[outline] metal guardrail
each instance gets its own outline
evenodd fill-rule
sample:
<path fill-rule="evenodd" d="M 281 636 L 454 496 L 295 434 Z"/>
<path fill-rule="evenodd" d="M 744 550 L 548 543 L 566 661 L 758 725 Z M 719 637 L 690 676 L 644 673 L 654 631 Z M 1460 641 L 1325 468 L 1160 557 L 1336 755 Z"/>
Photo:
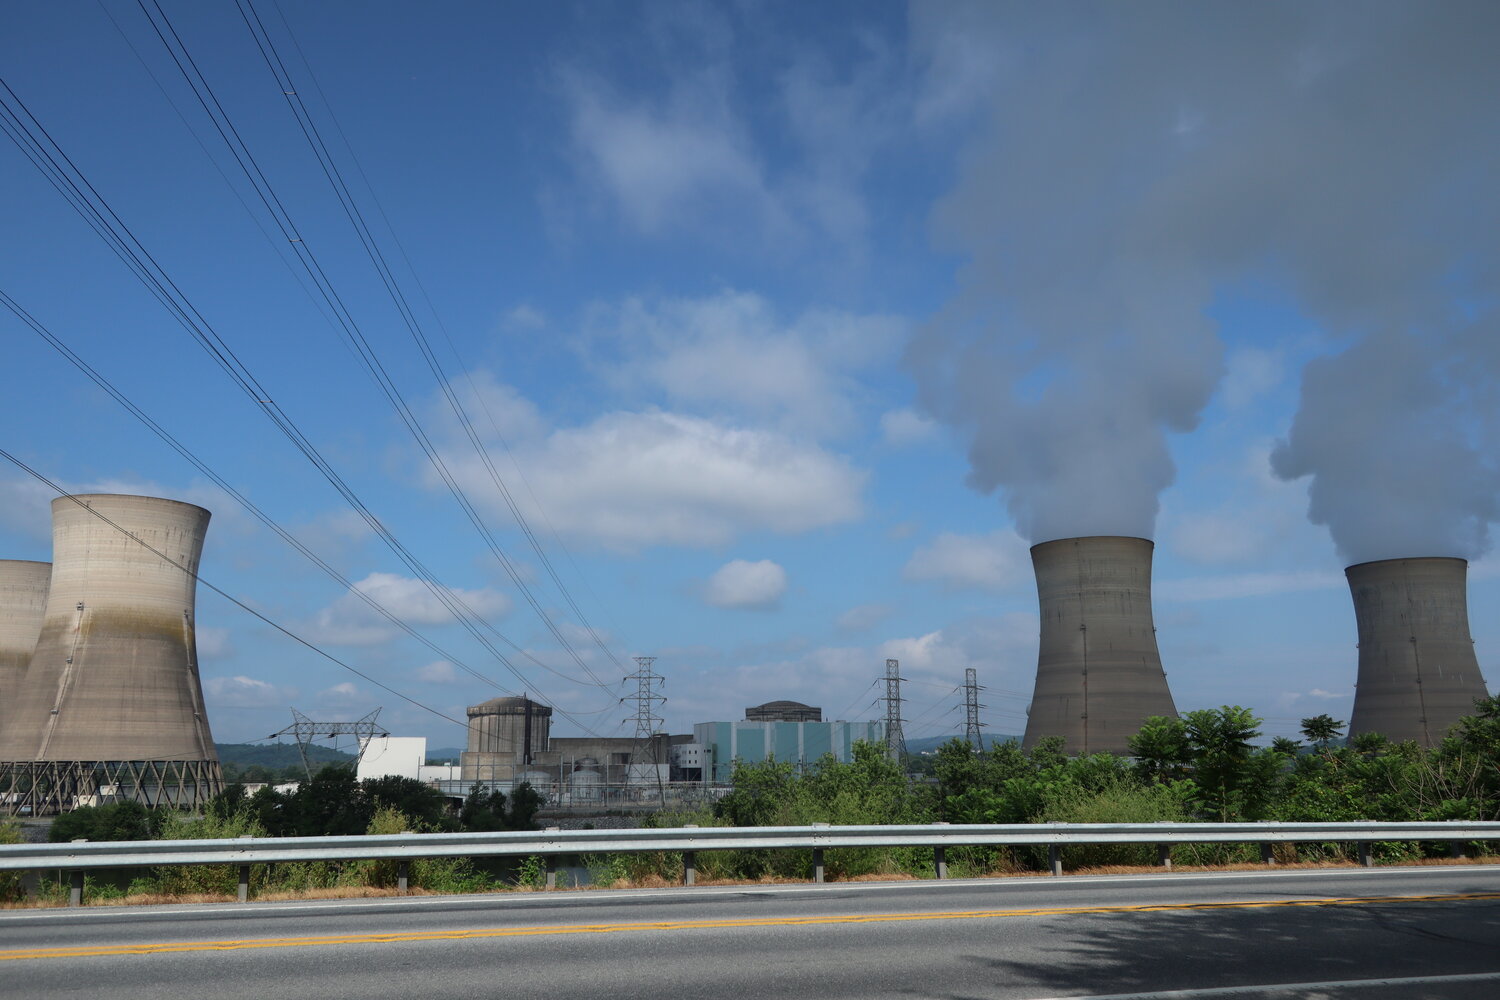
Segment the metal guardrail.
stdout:
<path fill-rule="evenodd" d="M 558 856 L 604 853 L 683 852 L 685 884 L 695 882 L 695 852 L 738 849 L 811 849 L 813 881 L 823 882 L 823 852 L 828 849 L 868 847 L 934 847 L 936 878 L 947 877 L 946 848 L 964 846 L 1049 846 L 1052 875 L 1062 874 L 1059 848 L 1066 845 L 1157 844 L 1159 863 L 1170 868 L 1170 845 L 1196 843 L 1260 843 L 1266 861 L 1273 843 L 1337 842 L 1358 844 L 1362 864 L 1372 865 L 1371 843 L 1386 841 L 1466 842 L 1500 839 L 1500 822 L 1208 823 L 953 825 L 748 827 L 692 827 L 648 829 L 380 835 L 300 838 L 274 838 L 0 845 L 0 871 L 59 869 L 73 872 L 73 904 L 80 902 L 83 872 L 94 869 L 229 863 L 240 867 L 240 899 L 246 899 L 250 865 L 276 862 L 397 859 L 399 888 L 406 890 L 406 862 L 419 857 L 546 857 L 549 889 L 555 886 L 555 866 Z"/>

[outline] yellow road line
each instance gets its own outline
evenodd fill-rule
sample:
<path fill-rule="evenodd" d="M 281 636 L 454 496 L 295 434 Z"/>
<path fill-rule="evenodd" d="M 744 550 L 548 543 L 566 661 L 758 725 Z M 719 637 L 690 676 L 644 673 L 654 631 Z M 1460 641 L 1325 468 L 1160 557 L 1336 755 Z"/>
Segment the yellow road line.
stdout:
<path fill-rule="evenodd" d="M 760 927 L 826 925 L 1017 917 L 1283 907 L 1329 906 L 1500 899 L 1500 892 L 1417 896 L 1345 897 L 1266 901 L 1260 900 L 1108 906 L 1017 909 L 695 921 L 675 921 L 617 924 L 588 924 L 419 932 L 116 945 L 0 951 L 0 961 L 29 960 L 303 947 L 580 934 L 592 934 Z"/>

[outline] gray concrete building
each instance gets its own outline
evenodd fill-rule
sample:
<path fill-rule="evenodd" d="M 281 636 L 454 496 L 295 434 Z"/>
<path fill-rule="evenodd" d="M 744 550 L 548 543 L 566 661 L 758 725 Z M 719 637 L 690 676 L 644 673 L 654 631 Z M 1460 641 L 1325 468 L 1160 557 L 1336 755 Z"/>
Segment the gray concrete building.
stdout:
<path fill-rule="evenodd" d="M 1029 748 L 1045 737 L 1063 736 L 1068 753 L 1128 752 L 1128 741 L 1148 716 L 1177 716 L 1156 643 L 1151 602 L 1151 569 L 1154 544 L 1148 539 L 1117 536 L 1091 536 L 1043 542 L 1031 548 L 1039 598 L 1040 630 L 1037 675 L 1022 746 Z"/>

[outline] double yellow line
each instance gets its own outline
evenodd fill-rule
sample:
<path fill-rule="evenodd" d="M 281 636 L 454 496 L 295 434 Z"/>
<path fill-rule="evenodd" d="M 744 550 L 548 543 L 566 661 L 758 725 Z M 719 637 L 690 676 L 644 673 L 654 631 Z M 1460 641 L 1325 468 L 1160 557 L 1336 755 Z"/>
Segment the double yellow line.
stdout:
<path fill-rule="evenodd" d="M 0 951 L 0 961 L 36 960 L 263 949 L 563 935 L 698 930 L 736 928 L 858 924 L 1023 917 L 1257 908 L 1363 905 L 1500 899 L 1500 892 L 1415 896 L 1345 897 L 1266 901 L 1258 900 L 1118 906 L 1069 907 L 833 916 L 760 918 L 724 920 L 565 925 L 378 934 L 342 935 L 28 949 Z"/>

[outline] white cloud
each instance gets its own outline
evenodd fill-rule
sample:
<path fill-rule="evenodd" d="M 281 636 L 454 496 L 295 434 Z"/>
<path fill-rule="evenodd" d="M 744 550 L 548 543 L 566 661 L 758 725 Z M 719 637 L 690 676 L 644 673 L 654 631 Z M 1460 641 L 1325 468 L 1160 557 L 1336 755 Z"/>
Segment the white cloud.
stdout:
<path fill-rule="evenodd" d="M 936 437 L 938 426 L 936 422 L 908 407 L 886 411 L 880 418 L 881 431 L 886 442 L 894 447 L 906 447 L 927 442 Z"/>
<path fill-rule="evenodd" d="M 457 683 L 459 679 L 457 672 L 451 662 L 444 660 L 440 660 L 421 666 L 416 672 L 418 679 L 428 683 L 441 684 L 450 684 Z"/>
<path fill-rule="evenodd" d="M 836 620 L 836 626 L 843 632 L 861 632 L 871 629 L 885 620 L 893 613 L 894 609 L 888 605 L 874 603 L 856 606 L 844 611 Z"/>
<path fill-rule="evenodd" d="M 388 573 L 374 572 L 352 586 L 400 619 L 413 626 L 445 625 L 455 621 L 449 611 L 422 581 Z M 320 642 L 343 645 L 372 645 L 385 642 L 399 634 L 399 630 L 354 593 L 346 593 L 318 613 L 311 628 L 314 636 Z M 500 618 L 510 610 L 511 602 L 506 595 L 489 588 L 469 590 L 452 587 L 453 597 L 484 619 Z"/>
<path fill-rule="evenodd" d="M 784 568 L 770 560 L 755 561 L 733 560 L 718 569 L 708 580 L 703 595 L 706 602 L 720 608 L 765 610 L 775 607 L 787 590 L 787 577 Z"/>
<path fill-rule="evenodd" d="M 563 533 L 592 539 L 622 551 L 660 544 L 711 546 L 726 544 L 743 530 L 764 530 L 790 535 L 854 520 L 862 514 L 861 493 L 866 476 L 843 457 L 772 430 L 742 429 L 720 421 L 656 411 L 607 413 L 586 426 L 557 429 L 511 448 L 529 487 L 512 495 L 528 518 Z M 467 446 L 448 450 L 444 459 L 466 489 L 508 516 L 495 494 L 487 469 Z M 437 485 L 430 470 L 423 470 L 429 486 Z"/>
<path fill-rule="evenodd" d="M 205 658 L 214 659 L 227 659 L 233 657 L 235 652 L 228 628 L 216 627 L 198 627 L 195 632 L 195 644 L 200 661 Z"/>
<path fill-rule="evenodd" d="M 647 388 L 656 396 L 663 392 L 675 405 L 705 413 L 771 420 L 788 429 L 813 434 L 837 433 L 852 428 L 861 388 L 849 374 L 891 358 L 905 330 L 905 320 L 888 315 L 860 315 L 834 310 L 810 310 L 784 323 L 768 301 L 756 294 L 728 291 L 707 298 L 648 301 L 631 297 L 617 307 L 593 306 L 586 335 L 580 354 L 599 374 L 619 388 Z"/>
<path fill-rule="evenodd" d="M 639 232 L 654 235 L 670 229 L 693 228 L 706 213 L 736 210 L 751 219 L 784 220 L 784 213 L 771 197 L 749 138 L 729 108 L 726 82 L 720 73 L 706 72 L 680 75 L 662 99 L 625 97 L 597 78 L 575 73 L 563 77 L 563 92 L 570 109 L 571 137 L 585 176 L 607 192 L 625 219 Z"/>
<path fill-rule="evenodd" d="M 230 677 L 217 677 L 204 680 L 203 689 L 206 702 L 211 709 L 226 709 L 285 708 L 297 697 L 298 689 L 291 687 L 282 687 L 257 679 L 242 675 Z"/>
<path fill-rule="evenodd" d="M 536 330 L 547 326 L 547 317 L 541 310 L 526 303 L 522 303 L 512 308 L 505 314 L 504 321 L 506 328 L 513 330 Z"/>
<path fill-rule="evenodd" d="M 909 580 L 938 582 L 948 589 L 975 588 L 985 590 L 1001 590 L 1021 585 L 1032 580 L 1027 544 L 1013 531 L 1006 529 L 979 536 L 943 533 L 927 544 L 917 549 L 903 570 L 903 577 Z"/>

